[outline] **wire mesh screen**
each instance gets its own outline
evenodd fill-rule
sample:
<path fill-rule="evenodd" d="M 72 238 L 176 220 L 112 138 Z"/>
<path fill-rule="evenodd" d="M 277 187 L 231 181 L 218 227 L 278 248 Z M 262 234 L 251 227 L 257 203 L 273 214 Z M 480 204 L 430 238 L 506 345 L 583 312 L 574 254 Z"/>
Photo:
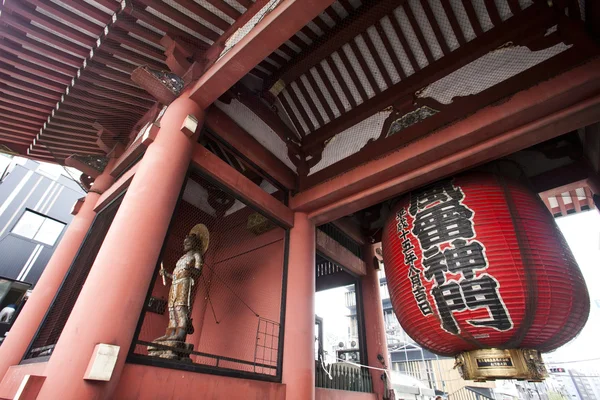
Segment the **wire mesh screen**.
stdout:
<path fill-rule="evenodd" d="M 141 318 L 139 329 L 132 351 L 131 360 L 160 366 L 224 374 L 242 375 L 275 380 L 279 376 L 281 361 L 280 342 L 286 231 L 199 174 L 192 172 L 187 180 L 180 203 L 173 217 L 171 228 L 165 242 L 154 282 L 150 290 L 148 304 Z"/>
<path fill-rule="evenodd" d="M 60 289 L 44 319 L 25 357 L 27 359 L 50 356 L 59 338 L 87 277 L 108 230 L 120 206 L 123 196 L 122 195 L 98 213 L 85 239 L 78 252 Z"/>

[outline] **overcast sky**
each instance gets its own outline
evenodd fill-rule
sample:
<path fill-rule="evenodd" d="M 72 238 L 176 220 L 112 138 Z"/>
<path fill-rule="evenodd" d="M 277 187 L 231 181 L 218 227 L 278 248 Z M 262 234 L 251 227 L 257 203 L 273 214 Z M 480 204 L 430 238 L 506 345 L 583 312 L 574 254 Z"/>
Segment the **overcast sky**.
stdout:
<path fill-rule="evenodd" d="M 597 360 L 584 363 L 564 364 L 574 368 L 594 369 L 600 373 L 600 262 L 600 213 L 596 210 L 590 211 L 559 218 L 556 221 L 569 245 L 584 275 L 590 295 L 591 303 L 590 315 L 586 325 L 578 337 L 566 345 L 552 353 L 546 354 L 545 359 L 550 363 L 554 361 L 561 362 L 585 360 L 597 358 Z"/>

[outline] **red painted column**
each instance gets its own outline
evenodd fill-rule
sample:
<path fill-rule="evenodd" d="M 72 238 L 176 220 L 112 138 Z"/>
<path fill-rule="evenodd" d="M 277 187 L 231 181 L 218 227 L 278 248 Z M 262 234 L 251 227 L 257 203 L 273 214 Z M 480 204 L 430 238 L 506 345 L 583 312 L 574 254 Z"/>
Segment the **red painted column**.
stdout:
<path fill-rule="evenodd" d="M 375 245 L 366 245 L 363 249 L 364 254 L 363 258 L 366 263 L 366 275 L 361 278 L 362 297 L 363 311 L 365 324 L 366 348 L 368 357 L 367 364 L 372 367 L 379 368 L 388 368 L 388 353 L 385 327 L 378 272 L 375 268 Z M 384 371 L 371 369 L 371 373 L 373 384 L 373 388 L 379 399 L 386 399 L 385 394 L 385 386 L 384 382 L 381 378 Z M 377 358 L 382 358 L 383 362 Z"/>
<path fill-rule="evenodd" d="M 304 213 L 295 213 L 294 220 L 294 226 L 290 232 L 287 287 L 285 330 L 283 356 L 283 382 L 286 386 L 286 400 L 310 400 L 315 398 L 314 326 L 315 272 L 315 226 Z"/>
<path fill-rule="evenodd" d="M 37 399 L 56 400 L 111 399 L 119 380 L 144 303 L 147 292 L 174 209 L 187 172 L 197 136 L 187 137 L 181 130 L 185 118 L 191 114 L 202 124 L 205 113 L 184 93 L 169 106 L 160 123 L 161 127 L 156 138 L 143 157 L 97 256 L 47 367 L 48 375 Z M 97 343 L 104 343 L 120 346 L 117 363 L 109 382 L 86 382 L 83 377 Z"/>
<path fill-rule="evenodd" d="M 0 381 L 10 366 L 19 364 L 53 300 L 96 215 L 94 208 L 101 193 L 109 187 L 114 180 L 109 173 L 115 160 L 111 160 L 105 168 L 105 172 L 96 178 L 91 191 L 87 195 L 79 211 L 73 219 L 43 272 L 29 299 L 14 324 L 0 349 Z"/>

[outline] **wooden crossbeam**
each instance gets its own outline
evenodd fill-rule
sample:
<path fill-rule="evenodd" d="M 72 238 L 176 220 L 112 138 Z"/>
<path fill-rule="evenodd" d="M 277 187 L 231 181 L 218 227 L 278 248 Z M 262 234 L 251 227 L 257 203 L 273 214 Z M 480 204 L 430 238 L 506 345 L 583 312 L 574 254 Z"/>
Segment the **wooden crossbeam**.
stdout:
<path fill-rule="evenodd" d="M 443 58 L 437 62 L 429 65 L 406 79 L 399 82 L 382 93 L 364 102 L 356 108 L 310 134 L 303 140 L 302 149 L 308 154 L 314 155 L 322 146 L 325 141 L 369 117 L 375 112 L 383 109 L 402 97 L 412 94 L 417 90 L 434 82 L 464 66 L 509 41 L 537 33 L 555 24 L 555 16 L 545 4 L 535 3 L 516 17 L 511 18 L 498 28 L 489 31 Z"/>

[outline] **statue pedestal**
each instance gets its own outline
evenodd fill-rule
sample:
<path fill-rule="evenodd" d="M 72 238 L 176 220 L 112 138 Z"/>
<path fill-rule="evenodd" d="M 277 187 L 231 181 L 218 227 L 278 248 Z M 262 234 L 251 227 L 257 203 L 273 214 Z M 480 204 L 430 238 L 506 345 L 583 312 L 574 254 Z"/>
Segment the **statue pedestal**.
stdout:
<path fill-rule="evenodd" d="M 190 357 L 190 353 L 193 349 L 193 344 L 188 343 L 180 341 L 170 340 L 164 340 L 166 341 L 154 342 L 161 347 L 155 346 L 148 346 L 148 355 L 150 356 L 163 358 L 168 359 L 181 361 L 192 362 Z M 170 347 L 168 349 L 164 347 Z M 177 351 L 182 350 L 184 351 Z"/>

